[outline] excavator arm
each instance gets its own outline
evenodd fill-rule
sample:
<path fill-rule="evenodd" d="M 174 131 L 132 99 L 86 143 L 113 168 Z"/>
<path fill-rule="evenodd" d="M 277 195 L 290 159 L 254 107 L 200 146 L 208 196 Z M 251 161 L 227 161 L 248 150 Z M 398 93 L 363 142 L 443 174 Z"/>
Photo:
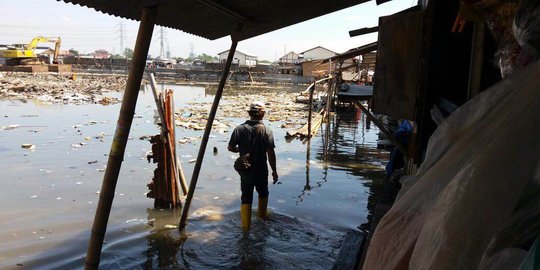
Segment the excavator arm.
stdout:
<path fill-rule="evenodd" d="M 20 63 L 27 62 L 31 62 L 37 58 L 37 56 L 34 52 L 38 44 L 44 42 L 55 43 L 55 46 L 53 58 L 53 62 L 57 62 L 57 60 L 61 44 L 61 40 L 60 37 L 52 38 L 39 36 L 32 39 L 31 42 L 24 46 L 24 48 L 18 48 L 3 50 L 0 51 L 0 56 L 1 56 L 7 59 L 6 62 L 10 62 L 16 65 Z"/>

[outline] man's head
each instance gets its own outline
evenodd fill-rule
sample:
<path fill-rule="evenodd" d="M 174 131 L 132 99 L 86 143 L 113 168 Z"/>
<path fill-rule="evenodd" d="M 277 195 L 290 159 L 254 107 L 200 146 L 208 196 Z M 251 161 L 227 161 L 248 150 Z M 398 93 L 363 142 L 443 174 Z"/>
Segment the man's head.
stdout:
<path fill-rule="evenodd" d="M 249 108 L 248 113 L 250 116 L 252 120 L 262 120 L 265 114 L 265 106 L 264 102 L 258 101 L 252 102 Z"/>

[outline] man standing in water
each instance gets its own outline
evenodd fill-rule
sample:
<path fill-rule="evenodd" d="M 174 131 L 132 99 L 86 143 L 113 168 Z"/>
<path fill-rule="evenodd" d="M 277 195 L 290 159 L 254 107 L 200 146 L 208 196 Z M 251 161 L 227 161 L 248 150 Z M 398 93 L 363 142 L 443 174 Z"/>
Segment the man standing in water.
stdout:
<path fill-rule="evenodd" d="M 273 184 L 278 181 L 278 176 L 276 168 L 276 162 L 274 138 L 270 129 L 263 124 L 262 120 L 265 114 L 265 103 L 258 101 L 252 103 L 248 111 L 250 118 L 251 119 L 236 127 L 231 136 L 228 147 L 228 150 L 232 152 L 240 152 L 240 156 L 250 153 L 250 160 L 251 166 L 249 170 L 239 173 L 241 178 L 241 223 L 244 231 L 248 231 L 250 227 L 251 217 L 251 207 L 253 199 L 253 190 L 256 189 L 258 194 L 258 217 L 263 218 L 267 218 L 268 190 L 268 172 L 267 159 L 272 170 Z"/>

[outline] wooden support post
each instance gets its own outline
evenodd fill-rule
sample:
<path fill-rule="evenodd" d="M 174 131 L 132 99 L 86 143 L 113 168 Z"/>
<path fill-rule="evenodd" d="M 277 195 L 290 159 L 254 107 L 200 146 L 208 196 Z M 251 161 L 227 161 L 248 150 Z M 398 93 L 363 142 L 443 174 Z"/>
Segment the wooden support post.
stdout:
<path fill-rule="evenodd" d="M 311 139 L 312 123 L 312 118 L 313 100 L 313 95 L 315 90 L 316 84 L 315 82 L 313 86 L 309 91 L 308 116 L 308 140 Z"/>
<path fill-rule="evenodd" d="M 326 124 L 325 133 L 324 138 L 325 136 L 325 141 L 323 155 L 324 159 L 326 160 L 329 144 L 329 133 L 331 117 L 332 105 L 332 98 L 334 87 L 337 83 L 336 79 L 334 78 L 331 82 L 329 86 L 327 91 L 326 106 Z"/>
<path fill-rule="evenodd" d="M 391 142 L 402 152 L 406 159 L 410 158 L 410 156 L 408 152 L 404 146 L 395 139 L 393 138 L 392 133 L 388 130 L 368 111 L 359 101 L 355 101 L 354 104 L 357 108 L 361 109 L 372 122 L 384 133 L 386 137 L 388 137 Z"/>
<path fill-rule="evenodd" d="M 131 126 L 146 62 L 148 52 L 152 37 L 157 11 L 156 7 L 143 8 L 131 67 L 124 94 L 115 132 L 110 151 L 107 165 L 103 181 L 98 204 L 95 216 L 85 262 L 85 270 L 98 269 L 100 260 L 102 246 L 105 235 L 116 186 Z"/>
<path fill-rule="evenodd" d="M 485 37 L 486 27 L 484 21 L 480 22 L 474 22 L 474 28 L 473 32 L 471 53 L 470 68 L 469 76 L 468 95 L 467 99 L 470 100 L 480 92 L 483 67 L 484 57 Z"/>
<path fill-rule="evenodd" d="M 231 47 L 229 51 L 225 66 L 222 74 L 220 80 L 212 106 L 208 117 L 205 129 L 194 168 L 186 200 L 182 212 L 181 218 L 179 224 L 179 230 L 183 230 L 187 224 L 187 219 L 189 210 L 194 193 L 197 183 L 205 152 L 215 116 L 223 93 L 223 91 L 236 49 L 238 42 L 233 36 Z"/>

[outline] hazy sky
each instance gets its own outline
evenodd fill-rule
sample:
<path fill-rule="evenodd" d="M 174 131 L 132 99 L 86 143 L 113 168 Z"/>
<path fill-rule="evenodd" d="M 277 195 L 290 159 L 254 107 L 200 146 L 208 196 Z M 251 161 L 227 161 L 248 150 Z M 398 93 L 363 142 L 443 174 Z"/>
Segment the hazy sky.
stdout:
<path fill-rule="evenodd" d="M 122 19 L 97 12 L 91 9 L 53 0 L 19 0 L 15 1 L 1 0 L 0 5 L 0 44 L 27 43 L 35 36 L 60 36 L 62 40 L 62 49 L 68 49 L 73 48 L 83 53 L 92 52 L 98 49 L 105 49 L 114 53 L 120 53 L 120 24 L 124 26 L 124 47 L 133 48 L 139 22 Z M 237 49 L 258 56 L 260 60 L 275 60 L 289 51 L 301 52 L 317 46 L 322 46 L 339 53 L 377 40 L 377 33 L 350 38 L 348 31 L 364 27 L 370 27 L 378 25 L 378 17 L 388 15 L 410 7 L 416 4 L 417 0 L 394 0 L 378 6 L 372 1 L 281 29 L 240 42 Z M 164 28 L 166 40 L 165 52 L 168 44 L 172 56 L 188 57 L 192 47 L 196 55 L 204 53 L 214 55 L 229 48 L 230 44 L 230 36 L 212 41 L 198 37 L 176 30 Z M 154 29 L 154 36 L 150 50 L 151 56 L 158 56 L 160 51 L 159 26 Z"/>

